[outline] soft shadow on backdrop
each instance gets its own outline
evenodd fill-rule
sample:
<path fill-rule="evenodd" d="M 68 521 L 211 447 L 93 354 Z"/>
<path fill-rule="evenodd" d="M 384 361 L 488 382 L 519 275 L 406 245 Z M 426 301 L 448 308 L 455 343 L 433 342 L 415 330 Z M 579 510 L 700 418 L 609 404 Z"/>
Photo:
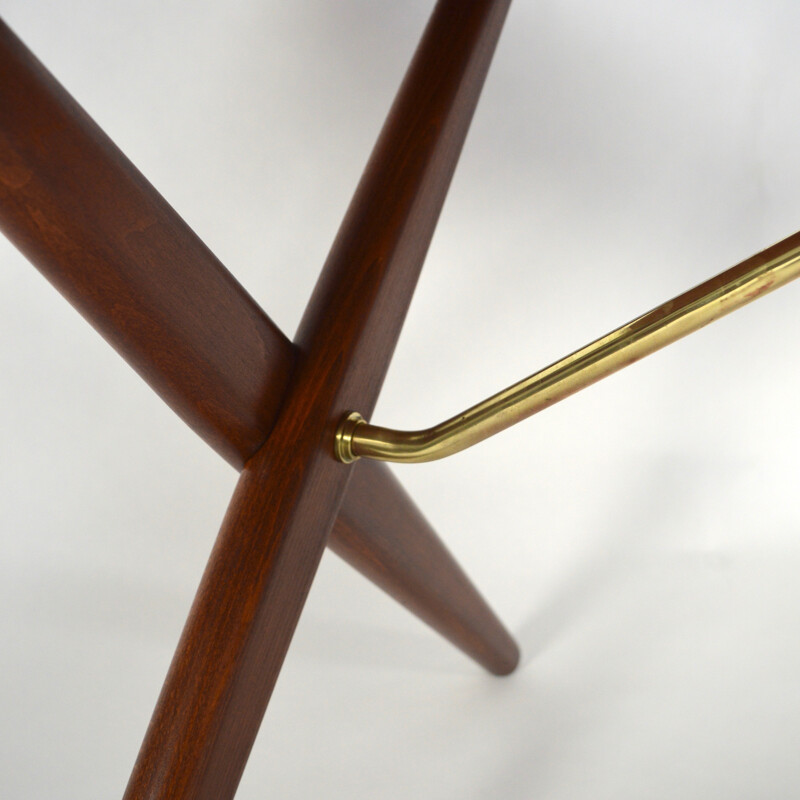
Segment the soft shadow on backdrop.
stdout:
<path fill-rule="evenodd" d="M 784 289 L 483 445 L 443 463 L 398 468 L 400 478 L 523 645 L 524 664 L 510 680 L 490 679 L 329 554 L 325 556 L 237 797 L 346 798 L 681 798 L 790 796 L 800 777 L 794 744 L 800 732 L 800 581 L 800 513 L 795 502 L 800 420 L 795 362 L 800 285 Z M 800 54 L 794 44 L 800 9 L 791 2 L 564 3 L 518 0 L 512 9 L 375 418 L 405 428 L 436 422 L 800 228 L 798 125 Z M 114 797 L 122 792 L 236 476 L 178 420 L 5 240 L 0 243 L 0 389 L 3 534 L 0 567 L 0 784 L 8 797 Z M 428 2 L 193 3 L 5 0 L 2 16 L 116 141 L 287 333 L 291 335 L 429 11 Z"/>

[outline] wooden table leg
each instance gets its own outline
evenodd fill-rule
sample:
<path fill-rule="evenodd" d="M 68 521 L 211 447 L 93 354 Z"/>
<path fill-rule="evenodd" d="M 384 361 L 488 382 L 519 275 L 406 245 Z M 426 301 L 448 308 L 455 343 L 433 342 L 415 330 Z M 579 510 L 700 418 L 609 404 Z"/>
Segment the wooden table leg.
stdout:
<path fill-rule="evenodd" d="M 342 507 L 328 546 L 341 557 L 492 673 L 504 676 L 514 670 L 519 660 L 519 652 L 516 644 L 386 466 L 376 462 L 365 461 L 357 463 L 348 491 L 348 499 L 357 496 L 360 500 Z"/>
<path fill-rule="evenodd" d="M 0 229 L 136 370 L 179 416 L 235 467 L 240 468 L 266 439 L 282 402 L 294 362 L 292 345 L 190 228 L 6 25 L 0 21 Z"/>
<path fill-rule="evenodd" d="M 0 25 L 0 223 L 6 234 L 192 428 L 239 470 L 267 439 L 298 356 L 295 349 L 196 235 L 6 25 Z M 370 482 L 356 481 L 342 503 L 346 522 L 335 523 L 330 543 L 354 565 L 439 630 L 449 629 L 451 612 L 433 603 L 413 602 L 398 589 L 412 584 L 418 567 L 407 574 L 411 561 L 387 555 L 416 547 L 409 541 L 390 543 L 384 514 L 364 515 L 378 496 L 392 509 L 393 536 L 407 538 L 410 530 L 427 539 L 434 535 L 396 481 L 384 470 L 370 470 Z M 380 573 L 367 567 L 381 562 Z"/>
<path fill-rule="evenodd" d="M 334 461 L 330 440 L 342 413 L 356 405 L 369 413 L 376 401 L 505 16 L 508 2 L 442 0 L 436 8 L 358 188 L 301 322 L 296 340 L 300 353 L 293 383 L 270 438 L 245 468 L 205 575 L 128 788 L 126 798 L 228 800 L 235 792 L 323 545 L 338 513 L 352 468 Z"/>
<path fill-rule="evenodd" d="M 198 593 L 128 787 L 128 798 L 228 798 L 233 797 L 329 532 L 338 551 L 494 672 L 508 672 L 517 660 L 516 647 L 385 469 L 360 467 L 352 492 L 345 494 L 353 469 L 333 460 L 331 436 L 342 413 L 355 406 L 369 414 L 377 399 L 508 7 L 508 0 L 439 1 L 351 204 L 292 345 L 153 188 L 5 26 L 0 27 L 0 223 L 7 234 L 183 418 L 242 473 Z M 380 506 L 392 513 L 391 525 L 380 519 Z"/>

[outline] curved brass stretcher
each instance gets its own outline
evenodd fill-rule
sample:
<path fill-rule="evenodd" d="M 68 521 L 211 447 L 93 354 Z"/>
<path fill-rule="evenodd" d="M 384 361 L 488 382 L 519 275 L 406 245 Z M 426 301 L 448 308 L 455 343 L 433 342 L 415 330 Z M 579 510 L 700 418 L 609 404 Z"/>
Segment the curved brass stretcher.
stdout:
<path fill-rule="evenodd" d="M 416 463 L 437 460 L 461 451 L 513 425 L 603 378 L 800 276 L 800 233 L 797 233 L 626 324 L 465 411 L 431 428 L 414 431 L 401 431 L 369 424 L 356 412 L 347 413 L 337 429 L 334 447 L 337 458 L 346 464 L 361 458 L 395 462 Z"/>

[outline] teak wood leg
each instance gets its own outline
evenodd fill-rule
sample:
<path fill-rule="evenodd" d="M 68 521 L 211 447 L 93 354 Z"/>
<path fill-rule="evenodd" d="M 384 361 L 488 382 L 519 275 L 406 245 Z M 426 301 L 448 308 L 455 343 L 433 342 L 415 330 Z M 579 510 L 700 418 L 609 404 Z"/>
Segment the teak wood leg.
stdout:
<path fill-rule="evenodd" d="M 0 229 L 188 425 L 238 470 L 266 439 L 280 408 L 295 359 L 291 343 L 176 212 L 6 25 L 0 21 Z"/>
<path fill-rule="evenodd" d="M 305 432 L 300 453 L 291 427 L 283 425 L 243 470 L 194 602 L 124 797 L 130 800 L 222 800 L 233 797 L 281 667 L 336 512 L 349 475 L 347 469 L 338 469 L 321 446 L 325 431 L 324 420 L 311 421 L 317 409 L 301 402 L 293 406 L 284 422 L 298 424 Z"/>
<path fill-rule="evenodd" d="M 332 547 L 493 672 L 506 673 L 517 663 L 517 648 L 389 473 L 379 466 L 346 467 L 333 458 L 333 435 L 341 415 L 354 407 L 370 413 L 376 402 L 505 17 L 510 0 L 439 0 L 382 131 L 308 305 L 294 343 L 290 343 L 173 210 L 14 35 L 0 22 L 0 225 L 9 237 L 199 435 L 236 467 L 243 470 L 197 594 L 128 787 L 126 798 L 231 800 L 235 792 L 324 547 L 333 528 Z"/>
<path fill-rule="evenodd" d="M 297 351 L 195 234 L 6 25 L 0 24 L 0 161 L 0 228 L 189 425 L 234 466 L 241 468 L 267 438 L 297 358 Z M 389 561 L 385 515 L 375 514 L 368 520 L 362 507 L 375 509 L 374 497 L 381 497 L 394 514 L 392 529 L 397 537 L 411 530 L 430 531 L 390 472 L 372 471 L 370 482 L 359 481 L 347 492 L 342 509 L 343 520 L 335 525 L 330 542 L 342 554 L 351 552 L 350 562 L 442 632 L 448 627 L 431 605 L 399 593 L 399 587 L 412 585 L 400 558 Z M 481 654 L 492 650 L 490 640 L 478 647 Z M 372 563 L 382 563 L 381 571 L 366 568 Z"/>
<path fill-rule="evenodd" d="M 386 466 L 369 461 L 356 464 L 347 495 L 358 493 L 359 501 L 342 508 L 329 543 L 331 549 L 488 670 L 499 675 L 511 673 L 519 661 L 519 652 L 515 643 Z"/>
<path fill-rule="evenodd" d="M 245 469 L 198 595 L 129 786 L 127 798 L 228 800 L 235 792 L 318 559 L 343 498 L 351 468 L 334 461 L 330 441 L 341 414 L 357 403 L 371 413 L 386 373 L 509 3 L 445 0 L 437 5 L 355 194 L 305 312 L 295 342 L 300 354 L 291 388 L 271 436 Z M 216 585 L 231 580 L 235 588 Z"/>

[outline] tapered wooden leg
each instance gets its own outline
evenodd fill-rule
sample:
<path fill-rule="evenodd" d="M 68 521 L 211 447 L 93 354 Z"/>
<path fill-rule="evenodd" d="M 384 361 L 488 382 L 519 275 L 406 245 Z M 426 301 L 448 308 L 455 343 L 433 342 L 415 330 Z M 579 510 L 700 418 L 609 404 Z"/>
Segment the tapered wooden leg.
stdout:
<path fill-rule="evenodd" d="M 0 227 L 18 247 L 201 436 L 239 469 L 265 442 L 288 386 L 298 352 L 184 222 L 16 36 L 0 20 L 0 216 Z M 412 601 L 410 566 L 398 554 L 421 546 L 408 532 L 437 541 L 388 469 L 372 470 L 364 466 L 358 472 L 371 480 L 356 480 L 347 493 L 330 543 L 360 570 L 443 632 L 452 628 L 443 609 L 422 597 Z M 373 507 L 376 496 L 392 514 L 392 525 Z M 469 616 L 470 605 L 461 599 L 461 614 Z M 477 632 L 483 611 L 473 621 Z M 366 568 L 377 560 L 380 571 Z M 444 565 L 447 554 L 435 560 Z"/>
<path fill-rule="evenodd" d="M 201 585 L 125 796 L 130 800 L 231 800 L 238 784 L 320 556 L 355 470 L 334 460 L 331 436 L 342 414 L 353 407 L 372 411 L 383 381 L 508 7 L 508 0 L 441 0 L 432 16 L 308 304 L 294 341 L 300 354 L 292 383 L 269 439 L 245 467 Z"/>
<path fill-rule="evenodd" d="M 461 569 L 387 467 L 380 463 L 364 461 L 355 465 L 355 473 L 348 488 L 348 498 L 359 500 L 343 506 L 329 542 L 331 549 L 492 673 L 503 675 L 512 672 L 519 660 L 519 651 L 514 641 Z"/>
<path fill-rule="evenodd" d="M 175 654 L 125 794 L 126 800 L 230 800 L 235 792 L 276 681 L 347 482 L 348 470 L 334 463 L 320 445 L 324 423 L 300 425 L 306 437 L 300 442 L 293 435 L 293 421 L 302 420 L 309 410 L 293 404 L 280 430 L 242 472 Z"/>
<path fill-rule="evenodd" d="M 174 210 L 5 24 L 0 20 L 0 228 L 18 248 L 195 431 L 239 470 L 268 437 L 280 408 L 296 358 L 289 341 Z"/>

